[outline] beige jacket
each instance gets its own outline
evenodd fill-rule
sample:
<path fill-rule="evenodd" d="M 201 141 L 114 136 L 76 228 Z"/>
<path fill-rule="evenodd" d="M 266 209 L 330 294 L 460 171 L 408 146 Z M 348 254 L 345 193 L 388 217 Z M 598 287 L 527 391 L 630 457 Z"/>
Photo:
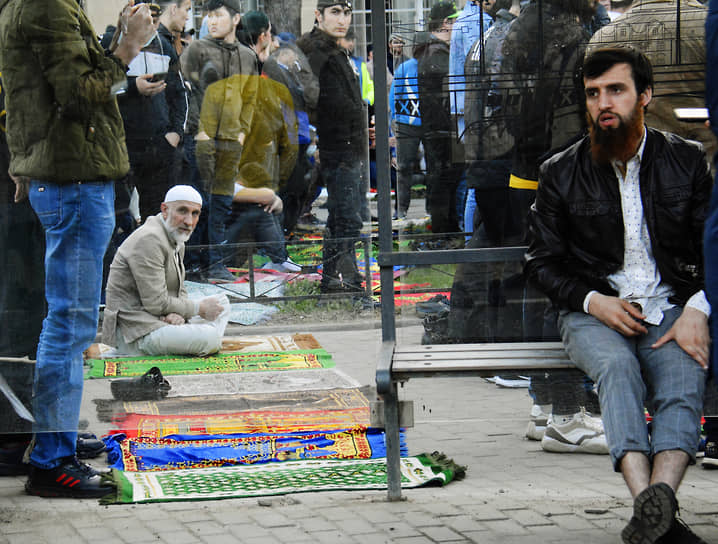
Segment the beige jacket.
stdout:
<path fill-rule="evenodd" d="M 160 318 L 171 313 L 176 313 L 188 319 L 197 313 L 196 303 L 188 299 L 184 286 L 185 273 L 183 264 L 184 246 L 178 249 L 163 224 L 161 214 L 148 218 L 145 224 L 130 235 L 118 250 L 111 265 L 106 291 L 106 304 L 103 321 L 103 343 L 113 346 L 117 345 L 116 337 L 118 326 L 126 342 L 130 343 L 166 325 Z"/>

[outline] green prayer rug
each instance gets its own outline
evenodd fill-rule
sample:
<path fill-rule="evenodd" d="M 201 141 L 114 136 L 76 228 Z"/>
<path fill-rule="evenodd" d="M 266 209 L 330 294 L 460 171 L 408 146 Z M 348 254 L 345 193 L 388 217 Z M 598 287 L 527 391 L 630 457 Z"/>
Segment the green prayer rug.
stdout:
<path fill-rule="evenodd" d="M 159 367 L 163 375 L 203 374 L 241 372 L 288 370 L 298 369 L 331 368 L 335 366 L 328 352 L 322 348 L 314 350 L 299 350 L 284 352 L 252 352 L 220 353 L 204 357 L 171 355 L 163 356 L 130 357 L 111 359 L 88 359 L 87 363 L 90 367 L 87 378 L 115 378 L 140 376 L 153 367 Z"/>
<path fill-rule="evenodd" d="M 107 504 L 208 500 L 275 495 L 302 492 L 341 490 L 378 490 L 387 489 L 386 458 L 356 460 L 308 460 L 250 466 L 240 466 L 152 472 L 125 472 L 115 469 L 105 478 L 111 478 L 117 487 L 116 492 L 103 498 L 100 502 Z M 415 488 L 431 484 L 443 486 L 455 479 L 463 478 L 465 470 L 443 455 L 436 453 L 401 458 L 401 488 Z"/>

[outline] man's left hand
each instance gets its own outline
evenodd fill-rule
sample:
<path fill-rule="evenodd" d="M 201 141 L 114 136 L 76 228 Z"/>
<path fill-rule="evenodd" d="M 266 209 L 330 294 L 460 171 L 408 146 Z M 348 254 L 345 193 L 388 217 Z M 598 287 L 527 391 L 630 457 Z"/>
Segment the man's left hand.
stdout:
<path fill-rule="evenodd" d="M 179 134 L 175 132 L 170 132 L 165 134 L 165 138 L 170 145 L 175 148 L 177 148 L 179 144 L 181 139 Z"/>
<path fill-rule="evenodd" d="M 180 315 L 175 313 L 171 313 L 167 315 L 162 317 L 161 316 L 161 320 L 171 325 L 181 325 L 185 324 L 185 319 Z"/>
<path fill-rule="evenodd" d="M 14 196 L 14 202 L 19 203 L 27 199 L 29 195 L 29 183 L 30 181 L 28 177 L 20 176 L 16 176 L 9 174 L 11 178 L 15 184 L 16 188 Z"/>
<path fill-rule="evenodd" d="M 708 318 L 704 313 L 694 308 L 685 307 L 681 315 L 676 321 L 669 331 L 658 340 L 651 348 L 657 348 L 673 340 L 687 353 L 703 368 L 708 368 L 709 361 L 710 345 L 710 339 L 708 323 Z"/>

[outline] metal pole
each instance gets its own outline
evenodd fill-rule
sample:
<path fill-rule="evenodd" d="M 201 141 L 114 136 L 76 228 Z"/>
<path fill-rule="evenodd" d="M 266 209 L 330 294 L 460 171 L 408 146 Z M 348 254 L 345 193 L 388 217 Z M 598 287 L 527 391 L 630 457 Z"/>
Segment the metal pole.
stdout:
<path fill-rule="evenodd" d="M 391 253 L 392 247 L 389 130 L 389 115 L 386 72 L 387 60 L 386 46 L 387 42 L 385 6 L 384 0 L 374 0 L 371 13 L 372 31 L 372 42 L 374 46 L 376 156 L 378 195 L 379 239 L 380 253 Z M 387 467 L 388 501 L 401 500 L 400 444 L 398 425 L 385 425 L 385 437 L 387 449 Z M 382 342 L 394 342 L 396 337 L 394 307 L 393 266 L 384 266 L 380 268 L 381 290 Z M 391 391 L 384 395 L 386 419 L 398 422 L 398 400 L 396 386 Z"/>

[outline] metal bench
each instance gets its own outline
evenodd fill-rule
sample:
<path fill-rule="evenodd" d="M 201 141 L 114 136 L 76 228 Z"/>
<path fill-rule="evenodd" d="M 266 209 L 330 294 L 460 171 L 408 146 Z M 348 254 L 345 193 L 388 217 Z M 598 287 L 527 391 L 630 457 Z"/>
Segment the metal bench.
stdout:
<path fill-rule="evenodd" d="M 412 378 L 440 376 L 452 377 L 471 376 L 491 376 L 503 372 L 525 372 L 549 370 L 570 369 L 576 368 L 568 357 L 561 342 L 536 342 L 426 345 L 416 346 L 398 346 L 392 341 L 386 341 L 382 343 L 376 372 L 377 392 L 384 401 L 372 404 L 372 423 L 384 427 L 386 436 L 387 460 L 388 501 L 401 500 L 401 486 L 399 432 L 400 427 L 413 427 L 413 405 L 410 401 L 398 402 L 397 385 Z"/>

